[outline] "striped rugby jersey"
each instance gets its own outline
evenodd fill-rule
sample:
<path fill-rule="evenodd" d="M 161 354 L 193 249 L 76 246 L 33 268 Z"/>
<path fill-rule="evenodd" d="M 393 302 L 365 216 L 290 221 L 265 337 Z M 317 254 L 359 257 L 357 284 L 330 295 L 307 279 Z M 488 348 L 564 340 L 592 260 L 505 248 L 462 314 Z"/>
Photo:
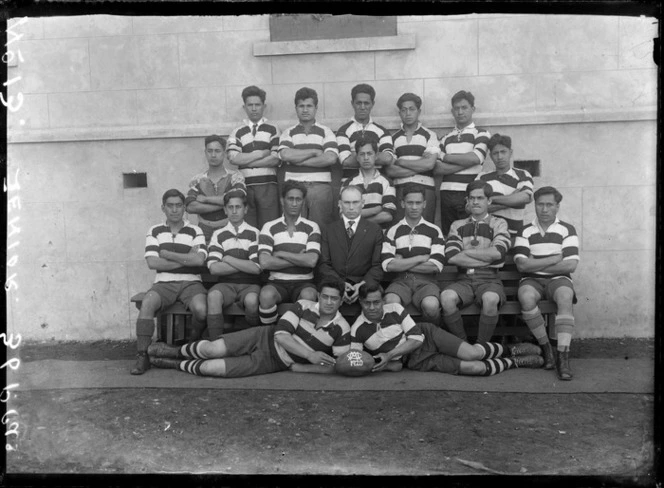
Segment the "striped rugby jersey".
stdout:
<path fill-rule="evenodd" d="M 419 223 L 412 229 L 404 218 L 388 230 L 385 237 L 382 248 L 381 257 L 382 267 L 384 271 L 388 271 L 387 267 L 397 254 L 404 258 L 408 258 L 420 255 L 430 255 L 429 261 L 435 264 L 439 272 L 443 270 L 444 254 L 445 252 L 444 247 L 445 241 L 441 230 L 435 225 L 421 218 Z"/>
<path fill-rule="evenodd" d="M 320 327 L 315 326 L 320 318 L 319 303 L 307 300 L 298 300 L 293 309 L 285 313 L 278 321 L 275 331 L 275 337 L 281 334 L 291 334 L 295 341 L 309 350 L 323 352 L 331 356 L 337 357 L 350 350 L 350 326 L 338 310 L 333 320 Z M 308 360 L 297 355 L 286 351 L 275 341 L 279 355 L 287 366 L 291 366 L 294 362 L 302 364 L 310 364 Z"/>
<path fill-rule="evenodd" d="M 465 219 L 458 220 L 452 223 L 445 247 L 445 255 L 448 260 L 462 251 L 470 249 L 487 249 L 494 246 L 500 253 L 501 258 L 487 265 L 488 268 L 502 268 L 505 262 L 505 256 L 510 247 L 511 242 L 508 230 L 507 222 L 502 218 L 487 214 L 485 218 L 480 220 L 475 220 L 472 216 Z M 479 245 L 473 246 L 471 242 L 476 238 Z"/>
<path fill-rule="evenodd" d="M 251 261 L 260 269 L 258 261 L 258 242 L 259 230 L 243 221 L 237 230 L 230 221 L 227 225 L 215 231 L 212 236 L 208 248 L 209 253 L 206 265 L 209 269 L 214 262 L 221 262 L 224 256 L 231 256 L 239 259 Z M 259 275 L 253 275 L 239 271 L 235 273 L 219 276 L 220 282 L 224 282 L 246 284 L 259 284 L 260 280 Z"/>
<path fill-rule="evenodd" d="M 351 350 L 358 350 L 366 349 L 372 356 L 382 353 L 387 353 L 410 339 L 424 343 L 424 335 L 419 327 L 401 305 L 396 303 L 383 304 L 383 316 L 378 324 L 373 323 L 366 318 L 363 313 L 358 318 L 351 327 Z M 401 356 L 392 359 L 397 361 Z"/>
<path fill-rule="evenodd" d="M 575 227 L 556 218 L 555 222 L 550 225 L 548 229 L 542 229 L 537 219 L 523 227 L 517 236 L 514 249 L 514 260 L 516 261 L 520 258 L 543 258 L 562 253 L 563 260 L 579 260 L 579 240 Z M 531 273 L 524 273 L 523 277 L 551 277 L 555 278 L 564 277 L 571 278 L 570 274 L 555 275 L 541 271 Z"/>
<path fill-rule="evenodd" d="M 295 253 L 306 252 L 313 252 L 320 257 L 321 251 L 321 235 L 319 226 L 313 221 L 301 217 L 296 221 L 294 235 L 290 236 L 287 229 L 287 224 L 283 216 L 264 224 L 259 236 L 258 254 L 266 252 L 271 254 L 276 251 L 283 251 Z M 287 281 L 312 280 L 314 276 L 312 268 L 294 266 L 284 269 L 270 271 L 269 281 Z"/>
<path fill-rule="evenodd" d="M 368 209 L 380 206 L 386 211 L 390 213 L 392 217 L 396 214 L 397 204 L 396 193 L 395 189 L 383 175 L 375 168 L 374 174 L 370 182 L 366 184 L 361 173 L 345 181 L 342 186 L 345 187 L 351 185 L 364 188 L 364 209 Z"/>
<path fill-rule="evenodd" d="M 289 128 L 282 133 L 278 150 L 280 152 L 284 149 L 318 149 L 324 152 L 330 151 L 337 155 L 339 154 L 337 141 L 331 129 L 315 122 L 308 134 L 302 125 L 298 124 Z M 304 166 L 294 165 L 286 163 L 284 180 L 291 180 L 309 182 L 331 182 L 331 167 L 323 168 L 315 168 Z"/>
<path fill-rule="evenodd" d="M 279 143 L 280 130 L 274 125 L 270 124 L 266 118 L 263 118 L 256 123 L 256 135 L 252 134 L 254 124 L 248 119 L 243 120 L 243 125 L 233 130 L 227 140 L 227 151 L 228 157 L 232 161 L 238 153 L 248 153 L 258 150 L 270 150 L 273 156 L 278 157 L 277 150 Z M 246 187 L 265 183 L 277 183 L 277 178 L 276 167 L 270 167 L 268 168 L 240 168 L 238 169 L 245 178 Z"/>
<path fill-rule="evenodd" d="M 231 191 L 238 191 L 246 194 L 246 189 L 244 177 L 239 171 L 231 170 L 224 168 L 226 172 L 217 182 L 213 182 L 215 190 L 217 196 L 222 196 Z M 198 195 L 202 194 L 206 196 L 215 196 L 215 195 L 205 195 L 200 186 L 201 180 L 205 178 L 210 179 L 208 175 L 209 171 L 204 172 L 196 175 L 189 184 L 189 189 L 185 201 L 185 206 L 195 201 Z M 210 212 L 200 214 L 205 220 L 214 221 L 222 220 L 227 217 L 222 207 L 221 209 Z"/>
<path fill-rule="evenodd" d="M 484 181 L 490 184 L 493 191 L 493 195 L 498 195 L 507 196 L 519 191 L 527 192 L 532 198 L 533 190 L 533 179 L 528 171 L 515 168 L 511 168 L 506 173 L 500 174 L 496 171 L 488 172 L 480 172 L 476 179 Z M 509 208 L 503 209 L 493 212 L 493 215 L 501 217 L 507 221 L 510 234 L 514 238 L 523 226 L 523 220 L 525 212 L 525 205 L 519 208 Z"/>
<path fill-rule="evenodd" d="M 394 154 L 392 139 L 388 130 L 384 127 L 373 122 L 371 117 L 366 125 L 363 125 L 352 118 L 348 122 L 340 127 L 336 133 L 336 138 L 339 148 L 339 159 L 341 163 L 347 158 L 355 153 L 355 142 L 362 136 L 370 137 L 377 141 L 378 147 L 378 152 L 385 152 Z M 342 177 L 342 181 L 348 178 L 355 177 L 359 172 L 359 168 L 343 168 Z"/>
<path fill-rule="evenodd" d="M 185 220 L 184 225 L 175 236 L 171 231 L 168 223 L 159 224 L 151 227 L 147 233 L 144 257 L 159 257 L 159 251 L 164 250 L 180 253 L 188 253 L 195 250 L 207 257 L 208 253 L 203 233 L 201 229 Z M 189 281 L 201 281 L 200 274 L 201 268 L 193 266 L 184 266 L 167 272 L 157 271 L 154 282 Z"/>
<path fill-rule="evenodd" d="M 437 135 L 432 131 L 424 127 L 419 123 L 409 142 L 403 125 L 392 137 L 396 157 L 404 159 L 416 159 L 420 158 L 426 153 L 436 155 L 440 153 L 439 143 Z M 396 187 L 411 182 L 421 184 L 433 190 L 434 186 L 433 169 L 412 176 L 401 178 L 395 178 L 393 182 Z"/>
<path fill-rule="evenodd" d="M 478 156 L 480 163 L 476 165 L 466 168 L 456 173 L 444 176 L 440 188 L 441 191 L 465 191 L 467 184 L 473 181 L 480 172 L 488 150 L 487 145 L 491 136 L 489 131 L 477 127 L 472 123 L 462 129 L 455 128 L 449 133 L 442 138 L 440 145 L 440 158 L 445 154 L 461 154 L 473 152 Z"/>

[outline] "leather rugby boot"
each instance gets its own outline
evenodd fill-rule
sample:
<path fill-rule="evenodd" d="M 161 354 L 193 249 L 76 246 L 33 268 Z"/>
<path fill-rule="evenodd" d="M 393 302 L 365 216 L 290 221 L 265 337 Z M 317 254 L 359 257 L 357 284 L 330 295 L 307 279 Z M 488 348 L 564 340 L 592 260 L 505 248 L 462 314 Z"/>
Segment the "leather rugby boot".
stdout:
<path fill-rule="evenodd" d="M 520 356 L 537 355 L 541 355 L 542 352 L 540 347 L 534 344 L 527 342 L 520 343 L 509 345 L 507 347 L 512 357 Z"/>
<path fill-rule="evenodd" d="M 542 348 L 545 360 L 544 367 L 545 370 L 550 370 L 555 369 L 556 361 L 553 348 L 551 344 L 547 342 Z"/>
<path fill-rule="evenodd" d="M 569 352 L 567 351 L 562 352 L 558 350 L 557 357 L 557 374 L 559 379 L 566 381 L 572 380 L 573 377 L 569 363 Z"/>
<path fill-rule="evenodd" d="M 540 368 L 544 363 L 544 359 L 539 355 L 525 355 L 521 356 L 516 356 L 512 358 L 518 368 Z"/>
<path fill-rule="evenodd" d="M 180 364 L 182 360 L 178 359 L 159 357 L 150 357 L 150 362 L 153 366 L 158 368 L 173 369 L 178 369 Z"/>
<path fill-rule="evenodd" d="M 180 346 L 172 346 L 167 344 L 163 342 L 157 342 L 148 346 L 147 352 L 150 357 L 181 359 L 183 358 L 180 353 Z"/>
<path fill-rule="evenodd" d="M 137 359 L 135 364 L 133 368 L 131 369 L 130 374 L 135 375 L 143 375 L 146 371 L 150 369 L 150 362 L 148 356 L 146 352 L 139 352 L 137 355 Z"/>

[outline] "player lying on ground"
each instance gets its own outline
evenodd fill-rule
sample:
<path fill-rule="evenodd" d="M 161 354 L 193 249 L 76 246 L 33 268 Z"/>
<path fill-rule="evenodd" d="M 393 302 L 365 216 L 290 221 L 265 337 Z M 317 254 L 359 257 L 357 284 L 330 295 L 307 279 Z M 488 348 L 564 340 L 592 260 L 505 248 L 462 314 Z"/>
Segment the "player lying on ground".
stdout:
<path fill-rule="evenodd" d="M 376 361 L 373 372 L 385 370 L 398 372 L 405 365 L 410 369 L 421 371 L 435 371 L 452 374 L 490 376 L 505 370 L 520 367 L 540 368 L 544 363 L 540 348 L 534 344 L 526 343 L 504 346 L 498 343 L 490 342 L 479 343 L 472 345 L 430 323 L 415 323 L 399 303 L 384 303 L 384 293 L 380 285 L 363 285 L 360 289 L 359 295 L 362 312 L 351 328 L 351 350 L 360 350 L 364 349 L 372 355 Z"/>
<path fill-rule="evenodd" d="M 336 281 L 325 281 L 320 284 L 318 302 L 299 300 L 293 309 L 284 314 L 275 327 L 255 327 L 225 335 L 214 341 L 200 340 L 180 347 L 157 343 L 147 348 L 151 364 L 156 367 L 177 369 L 196 375 L 226 377 L 239 377 L 271 373 L 289 369 L 296 372 L 334 373 L 335 358 L 348 351 L 350 343 L 350 327 L 338 310 L 342 302 L 343 283 Z"/>

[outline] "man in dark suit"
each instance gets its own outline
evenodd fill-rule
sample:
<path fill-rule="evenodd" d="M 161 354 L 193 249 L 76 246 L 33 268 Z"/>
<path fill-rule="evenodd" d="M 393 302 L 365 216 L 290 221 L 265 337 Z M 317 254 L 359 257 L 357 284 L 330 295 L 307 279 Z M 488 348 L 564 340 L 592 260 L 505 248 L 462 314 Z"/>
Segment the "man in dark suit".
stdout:
<path fill-rule="evenodd" d="M 366 283 L 379 283 L 383 275 L 380 259 L 383 236 L 380 226 L 360 216 L 364 203 L 362 188 L 350 185 L 342 189 L 339 201 L 339 207 L 342 218 L 333 222 L 324 228 L 322 233 L 321 258 L 319 273 L 321 280 L 332 278 L 345 282 L 344 302 L 352 303 L 357 300 L 360 286 Z"/>

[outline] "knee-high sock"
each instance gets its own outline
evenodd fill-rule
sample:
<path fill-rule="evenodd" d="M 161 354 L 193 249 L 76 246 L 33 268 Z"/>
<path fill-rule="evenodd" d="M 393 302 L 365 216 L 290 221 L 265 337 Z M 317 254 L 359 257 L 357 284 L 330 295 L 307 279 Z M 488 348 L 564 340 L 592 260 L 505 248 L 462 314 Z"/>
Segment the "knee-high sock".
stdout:
<path fill-rule="evenodd" d="M 223 314 L 216 314 L 212 315 L 207 315 L 207 324 L 209 340 L 213 341 L 223 334 L 224 324 L 224 319 Z"/>
<path fill-rule="evenodd" d="M 498 320 L 498 315 L 486 315 L 482 313 L 479 319 L 479 327 L 477 341 L 475 342 L 486 342 L 490 341 L 494 333 Z"/>
<path fill-rule="evenodd" d="M 277 322 L 278 316 L 277 305 L 273 305 L 272 307 L 268 308 L 259 307 L 259 313 L 260 321 L 262 325 L 271 325 Z"/>
<path fill-rule="evenodd" d="M 180 362 L 179 369 L 185 372 L 196 375 L 203 376 L 201 372 L 201 367 L 205 360 L 195 359 L 189 360 L 184 360 Z"/>
<path fill-rule="evenodd" d="M 443 323 L 451 333 L 465 341 L 467 337 L 463 324 L 463 320 L 459 309 L 453 313 L 449 315 L 443 315 Z"/>
<path fill-rule="evenodd" d="M 505 350 L 502 344 L 494 342 L 487 342 L 479 343 L 479 342 L 474 345 L 479 346 L 484 350 L 484 355 L 481 360 L 497 358 L 502 356 Z"/>
<path fill-rule="evenodd" d="M 548 340 L 545 323 L 544 319 L 538 306 L 529 311 L 522 311 L 522 318 L 539 344 L 543 345 L 549 342 Z"/>
<path fill-rule="evenodd" d="M 245 311 L 245 318 L 248 324 L 253 327 L 261 325 L 261 321 L 259 313 L 253 313 Z"/>
<path fill-rule="evenodd" d="M 516 366 L 514 360 L 507 358 L 496 358 L 492 359 L 489 359 L 482 361 L 486 366 L 486 370 L 483 376 L 489 376 L 497 374 L 502 372 L 508 369 L 512 369 Z"/>
<path fill-rule="evenodd" d="M 575 320 L 573 315 L 555 315 L 555 327 L 557 338 L 557 351 L 568 351 L 570 347 L 572 337 L 575 325 Z"/>
<path fill-rule="evenodd" d="M 137 348 L 138 353 L 146 352 L 152 341 L 152 336 L 154 332 L 155 325 L 154 324 L 154 319 L 142 319 L 138 318 L 136 324 Z"/>
<path fill-rule="evenodd" d="M 205 321 L 199 321 L 194 314 L 192 316 L 191 325 L 192 333 L 189 341 L 194 341 L 200 339 L 204 330 L 206 326 Z"/>
<path fill-rule="evenodd" d="M 186 358 L 203 359 L 209 359 L 208 356 L 201 352 L 201 345 L 205 343 L 210 343 L 206 340 L 199 340 L 186 344 L 182 345 L 180 351 L 181 355 Z"/>

